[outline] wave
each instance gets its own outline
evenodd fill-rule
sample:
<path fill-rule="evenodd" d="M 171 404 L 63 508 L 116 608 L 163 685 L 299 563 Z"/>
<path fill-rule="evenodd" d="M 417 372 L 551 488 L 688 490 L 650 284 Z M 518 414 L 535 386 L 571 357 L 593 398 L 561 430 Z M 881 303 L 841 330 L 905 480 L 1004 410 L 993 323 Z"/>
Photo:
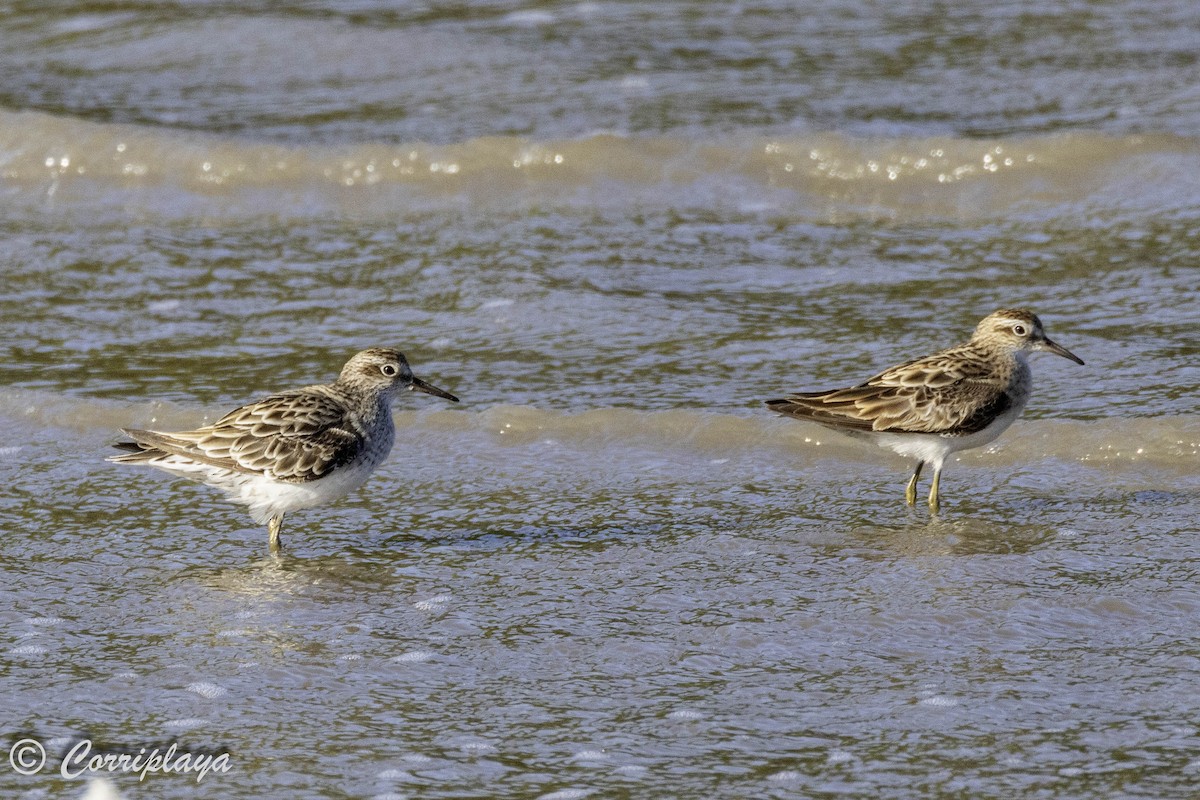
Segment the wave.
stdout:
<path fill-rule="evenodd" d="M 684 453 L 711 460 L 752 453 L 773 459 L 807 459 L 828 456 L 864 462 L 879 461 L 879 451 L 824 428 L 749 410 L 743 415 L 682 409 L 650 411 L 622 408 L 600 408 L 574 413 L 524 406 L 498 405 L 482 409 L 401 411 L 395 414 L 398 431 L 410 437 L 418 435 L 459 442 L 457 446 L 468 450 L 481 445 L 508 447 L 558 445 L 585 450 L 624 450 Z M 1190 478 L 1200 475 L 1200 415 L 1093 420 L 1021 419 L 993 445 L 961 454 L 963 460 L 986 457 L 987 463 L 1002 467 L 1040 459 L 1079 463 L 1101 471 L 1145 471 Z M 0 391 L 0 430 L 58 430 L 66 440 L 82 434 L 97 447 L 104 438 L 116 440 L 119 427 L 191 428 L 214 420 L 206 411 L 163 402 L 132 404 L 110 399 L 80 398 L 33 390 L 13 389 Z M 8 439 L 18 444 L 22 437 L 9 435 Z"/>
<path fill-rule="evenodd" d="M 105 124 L 33 112 L 0 111 L 0 182 L 11 202 L 55 203 L 58 207 L 108 205 L 157 214 L 215 213 L 302 216 L 330 213 L 377 216 L 450 208 L 525 209 L 553 206 L 605 208 L 616 205 L 731 208 L 750 213 L 799 213 L 826 217 L 863 216 L 908 219 L 934 216 L 985 217 L 1039 211 L 1056 206 L 1099 212 L 1167 212 L 1194 208 L 1199 198 L 1192 177 L 1200 167 L 1200 140 L 1163 134 L 1117 137 L 1085 132 L 1001 139 L 927 138 L 861 140 L 833 133 L 768 137 L 756 132 L 710 140 L 596 134 L 577 139 L 541 142 L 509 137 L 482 138 L 449 145 L 356 144 L 342 147 L 282 145 L 156 128 Z"/>

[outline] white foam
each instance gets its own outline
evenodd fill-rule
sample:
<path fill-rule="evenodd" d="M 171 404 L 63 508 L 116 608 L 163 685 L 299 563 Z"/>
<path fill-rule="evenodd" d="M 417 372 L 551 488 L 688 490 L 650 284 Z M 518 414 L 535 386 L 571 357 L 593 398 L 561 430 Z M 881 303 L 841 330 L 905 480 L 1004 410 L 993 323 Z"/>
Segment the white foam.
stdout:
<path fill-rule="evenodd" d="M 679 709 L 667 715 L 668 719 L 687 720 L 699 720 L 705 718 L 703 713 L 690 709 Z"/>
<path fill-rule="evenodd" d="M 46 654 L 49 648 L 39 645 L 28 644 L 15 647 L 9 650 L 9 654 L 17 656 L 38 656 Z"/>
<path fill-rule="evenodd" d="M 447 603 L 451 599 L 449 595 L 438 595 L 427 599 L 418 601 L 413 604 L 415 608 L 422 610 L 438 610 Z"/>
<path fill-rule="evenodd" d="M 590 793 L 588 790 L 575 788 L 568 788 L 540 795 L 538 800 L 577 800 L 586 796 Z"/>
<path fill-rule="evenodd" d="M 164 727 L 174 730 L 187 730 L 205 726 L 209 723 L 209 720 L 204 718 L 183 718 L 181 719 L 171 720 L 164 723 Z"/>
<path fill-rule="evenodd" d="M 188 691 L 192 692 L 208 699 L 214 699 L 228 693 L 228 690 L 214 683 L 208 682 L 195 682 L 184 688 Z"/>
<path fill-rule="evenodd" d="M 148 311 L 155 313 L 166 313 L 178 309 L 181 305 L 181 301 L 177 299 L 160 300 L 147 302 L 146 307 Z"/>
<path fill-rule="evenodd" d="M 767 776 L 766 780 L 770 782 L 781 783 L 789 783 L 798 781 L 803 777 L 802 773 L 796 770 L 783 770 Z"/>

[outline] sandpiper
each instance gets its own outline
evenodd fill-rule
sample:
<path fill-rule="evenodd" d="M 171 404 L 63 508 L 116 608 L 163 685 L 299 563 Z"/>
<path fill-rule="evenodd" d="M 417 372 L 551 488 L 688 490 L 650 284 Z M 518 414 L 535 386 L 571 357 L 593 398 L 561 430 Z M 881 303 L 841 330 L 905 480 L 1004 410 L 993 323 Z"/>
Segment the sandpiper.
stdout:
<path fill-rule="evenodd" d="M 934 474 L 927 503 L 932 511 L 938 511 L 940 478 L 945 459 L 952 453 L 979 447 L 996 439 L 1021 413 L 1031 395 L 1031 373 L 1025 353 L 1036 351 L 1051 352 L 1083 365 L 1083 360 L 1045 336 L 1040 318 L 1025 309 L 1001 309 L 981 320 L 969 342 L 890 368 L 853 387 L 828 391 L 800 393 L 786 398 L 766 401 L 766 406 L 782 414 L 819 423 L 830 428 L 867 439 L 918 462 L 906 489 L 906 503 L 915 505 L 918 478 L 925 464 L 932 464 Z"/>
<path fill-rule="evenodd" d="M 213 424 L 192 431 L 168 432 L 122 429 L 133 441 L 114 445 L 126 453 L 108 458 L 111 462 L 148 465 L 219 488 L 234 502 L 245 505 L 256 522 L 268 525 L 270 551 L 277 554 L 281 550 L 280 533 L 284 514 L 339 499 L 362 485 L 393 448 L 395 433 L 390 404 L 402 389 L 418 391 L 458 402 L 458 398 L 415 377 L 402 353 L 395 349 L 373 348 L 357 353 L 346 363 L 336 381 L 278 393 L 232 411 Z"/>

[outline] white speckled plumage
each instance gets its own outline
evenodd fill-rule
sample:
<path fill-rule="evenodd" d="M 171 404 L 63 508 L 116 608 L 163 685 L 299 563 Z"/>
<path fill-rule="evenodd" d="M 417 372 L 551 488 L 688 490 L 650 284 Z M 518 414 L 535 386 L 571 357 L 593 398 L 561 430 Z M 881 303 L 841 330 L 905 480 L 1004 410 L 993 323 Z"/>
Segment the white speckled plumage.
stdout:
<path fill-rule="evenodd" d="M 1024 309 L 1002 309 L 981 320 L 969 342 L 890 368 L 853 387 L 828 391 L 801 393 L 766 403 L 772 410 L 870 440 L 918 462 L 905 494 L 909 505 L 915 502 L 916 482 L 925 463 L 933 465 L 934 475 L 929 497 L 930 508 L 938 509 L 940 476 L 946 458 L 953 453 L 986 445 L 1002 434 L 1022 412 L 1032 391 L 1032 376 L 1025 354 L 1036 351 L 1052 352 L 1081 364 L 1085 362 L 1046 337 L 1039 317 Z"/>
<path fill-rule="evenodd" d="M 346 364 L 335 382 L 278 393 L 230 412 L 215 423 L 193 431 L 168 432 L 122 429 L 133 441 L 115 445 L 126 452 L 107 460 L 151 466 L 222 489 L 231 501 L 245 505 L 256 522 L 269 524 L 271 552 L 279 551 L 282 519 L 286 513 L 335 501 L 361 486 L 391 451 L 395 436 L 390 404 L 402 389 L 420 391 L 458 402 L 454 396 L 415 377 L 403 355 L 395 349 L 375 348 L 356 353 Z"/>

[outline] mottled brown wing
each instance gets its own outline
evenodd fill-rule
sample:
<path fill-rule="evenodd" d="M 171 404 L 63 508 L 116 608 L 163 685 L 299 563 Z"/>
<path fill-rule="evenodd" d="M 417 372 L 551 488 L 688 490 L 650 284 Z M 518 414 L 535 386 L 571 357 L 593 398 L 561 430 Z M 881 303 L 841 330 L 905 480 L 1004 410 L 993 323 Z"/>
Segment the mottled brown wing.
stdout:
<path fill-rule="evenodd" d="M 979 431 L 1012 404 L 1005 391 L 1006 383 L 987 362 L 977 358 L 969 348 L 956 348 L 891 368 L 854 387 L 824 392 L 802 393 L 778 400 L 768 401 L 767 405 L 777 412 L 848 430 L 905 432 L 963 435 Z"/>
<path fill-rule="evenodd" d="M 352 459 L 361 447 L 362 436 L 347 424 L 345 407 L 334 398 L 309 392 L 290 392 L 276 395 L 232 411 L 214 424 L 194 431 L 171 433 L 126 430 L 139 445 L 168 453 L 182 455 L 207 464 L 245 473 L 270 473 L 278 480 L 297 483 L 314 480 Z"/>

